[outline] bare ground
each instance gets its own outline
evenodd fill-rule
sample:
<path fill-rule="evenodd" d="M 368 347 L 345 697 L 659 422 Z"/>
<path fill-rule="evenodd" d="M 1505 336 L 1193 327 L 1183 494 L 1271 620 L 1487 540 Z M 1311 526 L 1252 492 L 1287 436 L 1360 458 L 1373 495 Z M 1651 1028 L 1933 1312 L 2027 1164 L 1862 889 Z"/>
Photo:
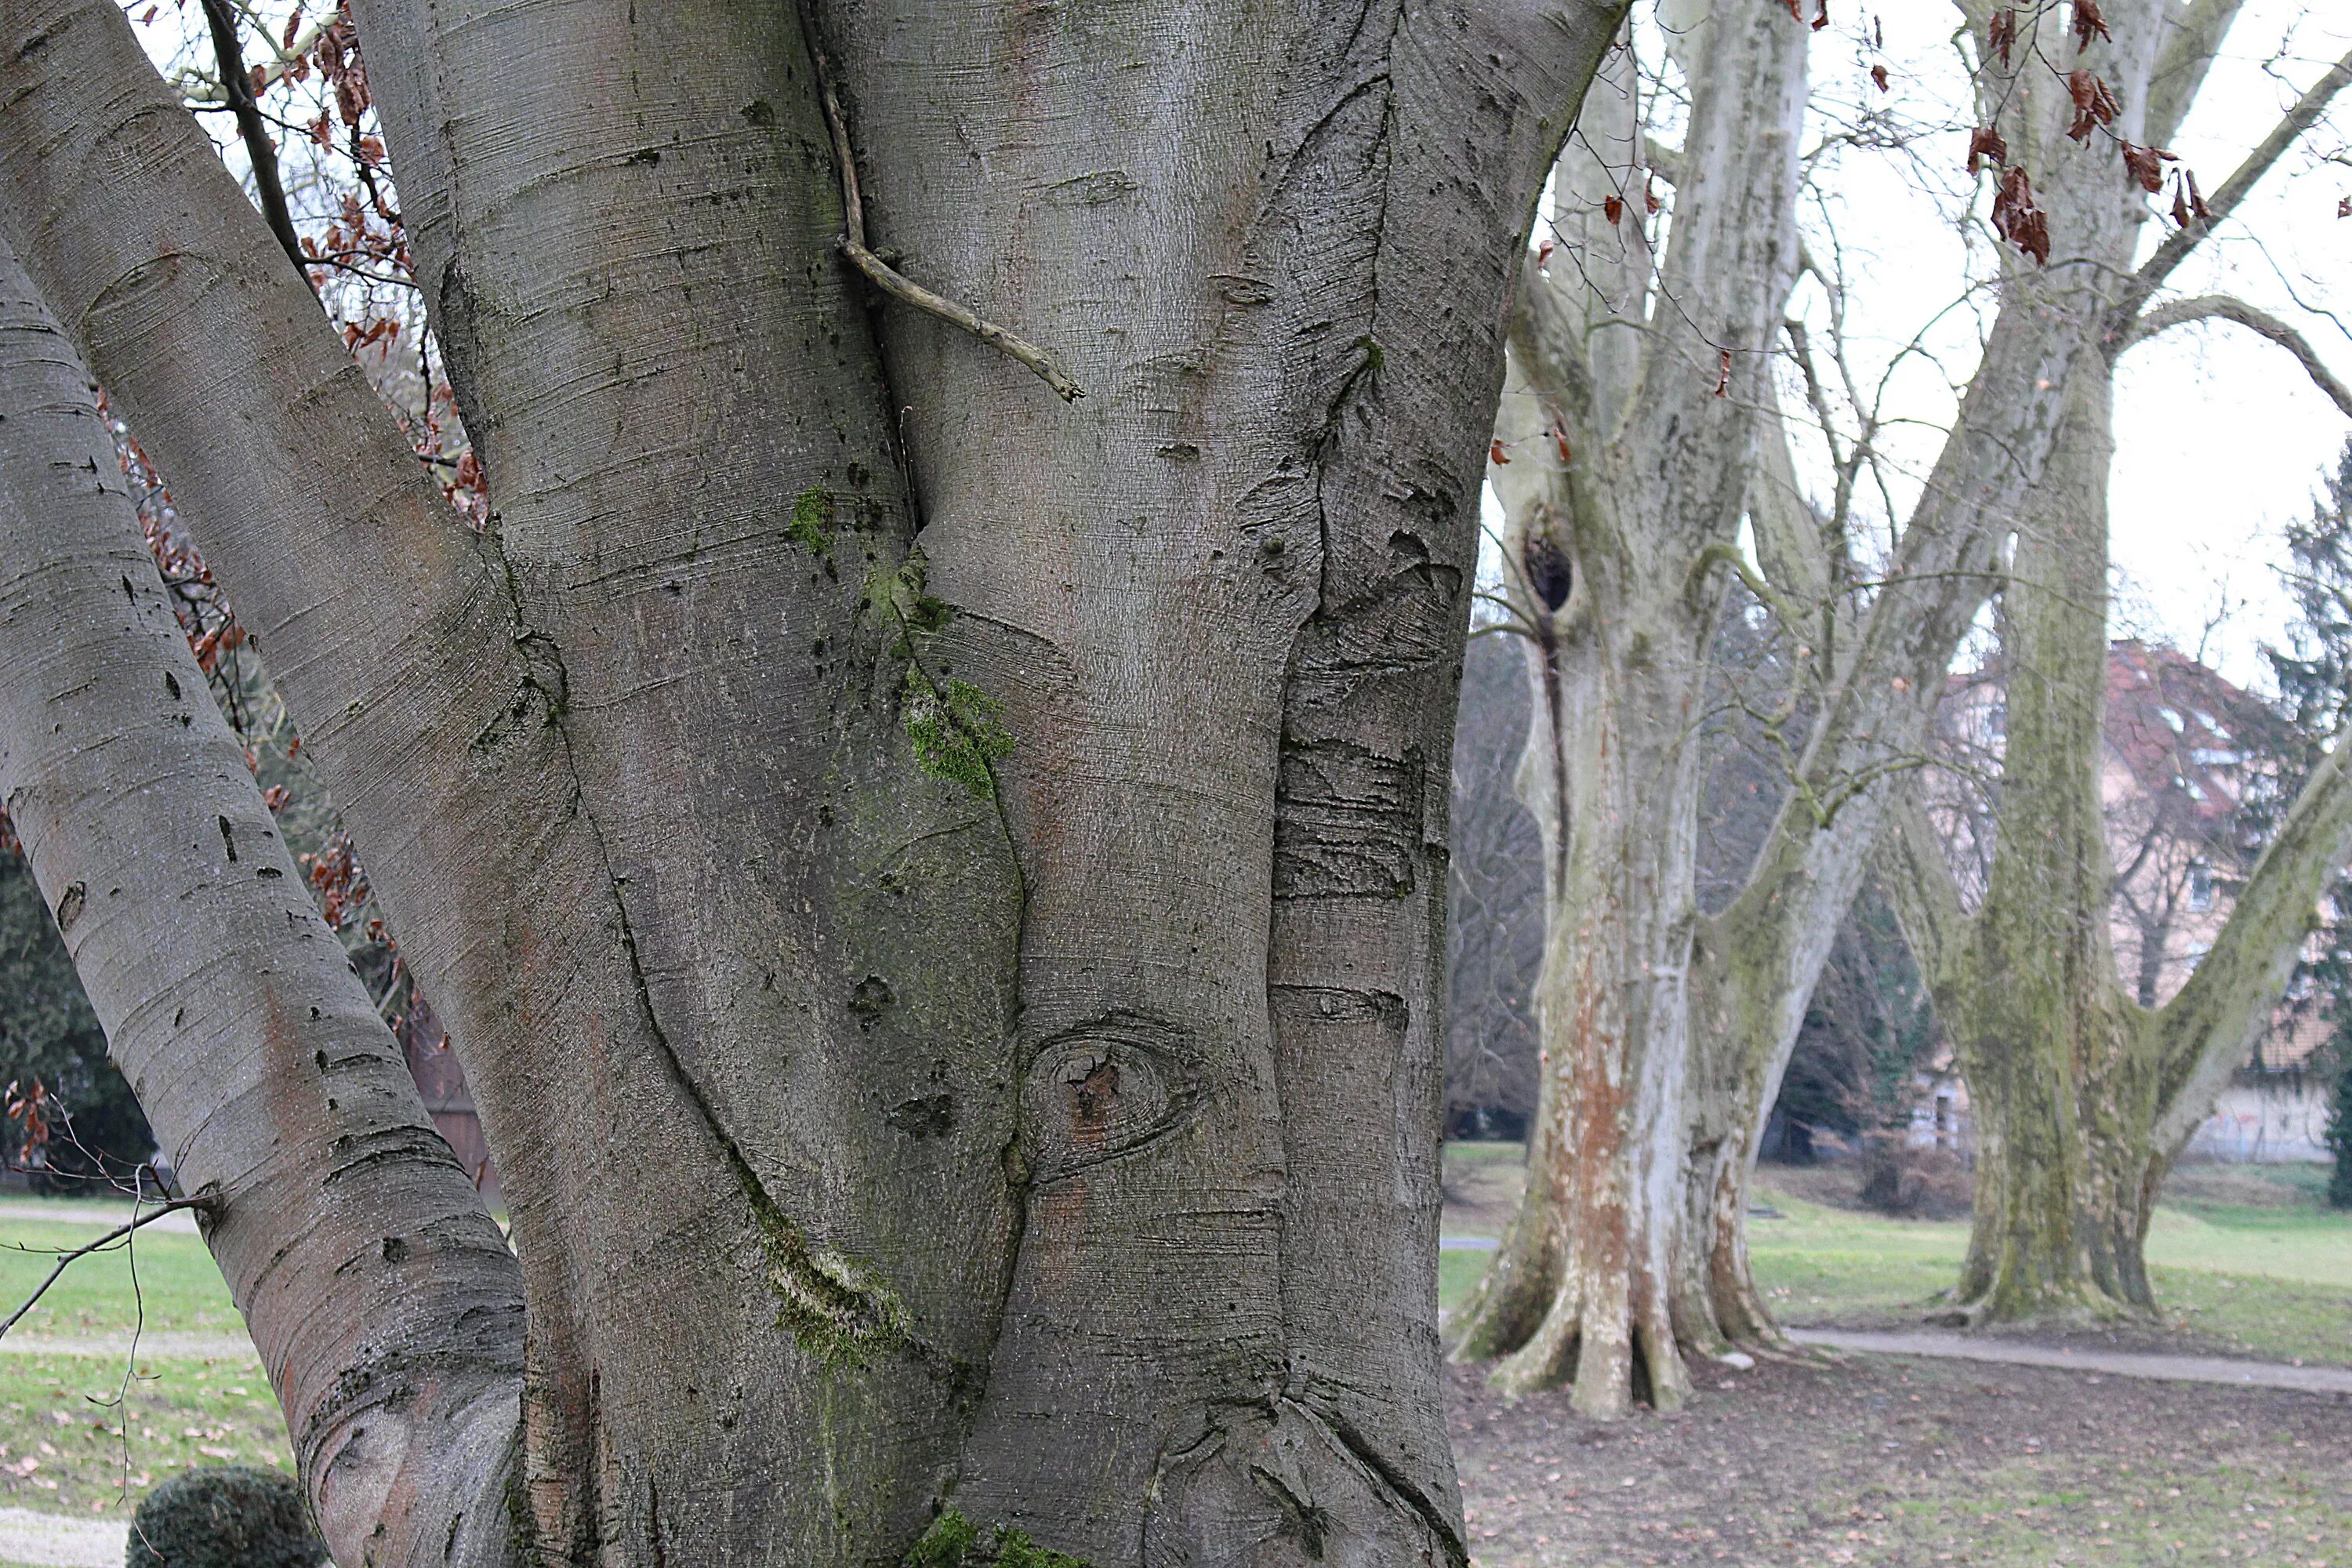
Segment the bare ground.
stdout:
<path fill-rule="evenodd" d="M 1475 1369 L 1453 1373 L 1449 1415 L 1462 1468 L 1475 1562 L 1486 1568 L 1673 1564 L 1979 1564 L 1990 1568 L 2043 1568 L 2053 1563 L 2352 1563 L 2352 1398 L 2152 1382 L 2040 1369 L 1850 1354 L 1834 1363 L 1765 1363 L 1745 1373 L 1710 1364 L 1696 1370 L 1697 1394 L 1684 1413 L 1601 1425 L 1575 1415 L 1560 1393 L 1507 1403 L 1486 1392 Z"/>

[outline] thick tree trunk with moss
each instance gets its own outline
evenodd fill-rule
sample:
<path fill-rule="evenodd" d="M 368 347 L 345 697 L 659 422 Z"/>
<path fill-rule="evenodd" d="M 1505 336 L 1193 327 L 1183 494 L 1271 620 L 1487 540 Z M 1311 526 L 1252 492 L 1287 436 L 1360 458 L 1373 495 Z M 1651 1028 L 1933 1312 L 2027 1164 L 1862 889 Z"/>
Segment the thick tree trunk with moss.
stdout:
<path fill-rule="evenodd" d="M 2137 1315 L 2155 1310 L 2143 1249 L 2155 1195 L 2164 1175 L 2268 1020 L 2315 919 L 2320 889 L 2352 851 L 2352 785 L 2336 754 L 2315 771 L 2196 974 L 2161 1008 L 2141 1007 L 2118 972 L 2110 939 L 2113 879 L 2099 776 L 2107 660 L 2105 624 L 2112 366 L 2102 354 L 2077 368 L 2059 454 L 2018 542 L 2004 601 L 2005 744 L 1994 858 L 1980 907 L 1965 914 L 1932 827 L 1916 803 L 1906 814 L 1889 879 L 1969 1090 L 1979 1139 L 1973 1231 L 1951 1318 L 1969 1324 L 2052 1315 Z"/>
<path fill-rule="evenodd" d="M 2018 541 L 2004 601 L 2005 749 L 1998 846 L 1986 892 L 1965 944 L 1929 969 L 1935 1002 L 1968 1085 L 1979 1137 L 1975 1223 L 1960 1294 L 1966 1317 L 2012 1318 L 2051 1309 L 2150 1306 L 2138 1251 L 2155 1173 L 2149 1157 L 2153 1079 L 2140 1068 L 2147 1017 L 2119 984 L 2110 937 L 2111 868 L 2099 775 L 2107 663 L 2105 476 L 2114 452 L 2102 359 L 2078 371 L 2059 448 Z"/>
<path fill-rule="evenodd" d="M 1444 780 L 1481 470 L 1532 201 L 1622 8 L 1599 0 L 1064 10 L 969 2 L 790 7 L 358 4 L 408 234 L 495 512 L 478 537 L 448 511 L 211 149 L 101 0 L 0 0 L 0 227 L 160 468 L 281 688 L 474 1088 L 510 1206 L 528 1341 L 504 1461 L 467 1475 L 499 1526 L 445 1548 L 466 1563 L 866 1563 L 971 1561 L 1026 1540 L 1093 1563 L 1460 1563 L 1465 1552 L 1438 1397 L 1434 1286 Z M 909 275 L 1053 353 L 1086 395 L 1073 405 L 962 327 L 870 292 L 842 258 L 843 174 L 821 106 L 820 60 L 842 105 L 871 238 Z M 335 1545 L 350 1563 L 443 1562 L 432 1487 L 371 1491 Z M 365 1365 L 351 1342 L 322 1332 L 298 1379 Z"/>

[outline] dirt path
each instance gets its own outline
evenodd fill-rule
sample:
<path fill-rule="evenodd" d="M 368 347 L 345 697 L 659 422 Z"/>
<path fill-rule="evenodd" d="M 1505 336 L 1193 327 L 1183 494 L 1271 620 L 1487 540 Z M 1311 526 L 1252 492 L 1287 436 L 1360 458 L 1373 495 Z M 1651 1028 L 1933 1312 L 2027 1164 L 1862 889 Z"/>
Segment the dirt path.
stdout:
<path fill-rule="evenodd" d="M 1790 1329 L 1789 1337 L 1801 1343 L 1864 1352 L 1934 1357 L 2017 1365 L 2048 1367 L 2129 1377 L 2271 1388 L 2306 1393 L 2352 1394 L 2352 1371 L 2211 1357 L 2043 1346 L 2013 1341 L 1927 1331 L 1891 1331 Z"/>
<path fill-rule="evenodd" d="M 137 1348 L 140 1360 L 229 1360 L 250 1361 L 257 1358 L 250 1339 L 241 1334 L 151 1331 L 139 1336 Z M 0 1354 L 121 1358 L 131 1351 L 131 1340 L 128 1332 L 88 1336 L 29 1334 L 20 1331 L 0 1338 Z M 6 1554 L 0 1552 L 0 1561 L 6 1561 Z"/>
<path fill-rule="evenodd" d="M 1696 1397 L 1678 1415 L 1637 1414 L 1608 1424 L 1580 1418 L 1556 1390 L 1507 1402 L 1486 1389 L 1481 1368 L 1450 1368 L 1448 1420 L 1460 1464 L 1473 1568 L 2352 1568 L 2352 1431 L 2342 1399 L 2255 1386 L 2162 1381 L 1935 1358 L 1853 1355 L 1838 1363 L 1764 1363 L 1744 1373 L 1708 1362 L 1692 1367 Z"/>
<path fill-rule="evenodd" d="M 123 1522 L 94 1521 L 14 1508 L 0 1508 L 0 1560 L 50 1568 L 119 1568 L 125 1559 L 128 1531 Z"/>

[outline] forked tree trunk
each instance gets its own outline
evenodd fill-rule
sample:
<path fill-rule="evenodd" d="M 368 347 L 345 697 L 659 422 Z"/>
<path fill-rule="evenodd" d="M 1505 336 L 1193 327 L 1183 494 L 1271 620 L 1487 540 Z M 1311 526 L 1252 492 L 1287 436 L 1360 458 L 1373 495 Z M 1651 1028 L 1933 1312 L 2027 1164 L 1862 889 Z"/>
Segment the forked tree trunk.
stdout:
<path fill-rule="evenodd" d="M 1993 863 L 1980 908 L 1964 915 L 1932 828 L 1916 805 L 1906 815 L 1892 883 L 1969 1092 L 1979 1137 L 1973 1231 L 1950 1318 L 1969 1324 L 2054 1315 L 2132 1316 L 2155 1310 L 2143 1252 L 2154 1200 L 2164 1175 L 2268 1020 L 2315 919 L 2320 888 L 2352 852 L 2352 785 L 2336 754 L 2314 773 L 2280 834 L 2256 867 L 2213 948 L 2179 994 L 2160 1008 L 2143 1008 L 2122 981 L 2110 941 L 2113 879 L 2099 776 L 2107 660 L 2105 621 L 2113 366 L 2098 354 L 2083 360 L 2071 388 L 2068 426 L 2034 511 L 2020 532 L 2005 601 L 2005 747 Z"/>
<path fill-rule="evenodd" d="M 1686 1248 L 1679 1322 L 1688 1342 L 1772 1337 L 1746 1266 L 1746 1195 L 1763 1125 L 1837 924 L 1859 888 L 1887 805 L 1880 776 L 1906 773 L 1925 749 L 1929 711 L 1951 655 L 1994 575 L 1996 546 L 2032 505 L 2034 461 L 2049 451 L 2074 363 L 2110 358 L 2138 331 L 2122 324 L 2205 230 L 2180 235 L 2126 288 L 2116 287 L 2146 214 L 2105 152 L 2062 139 L 2073 105 L 2022 53 L 2023 67 L 1989 71 L 1980 86 L 1986 118 L 2008 138 L 2011 160 L 2031 169 L 2053 235 L 2053 265 L 2010 269 L 2000 310 L 1958 426 L 1866 617 L 1817 599 L 1821 587 L 1853 577 L 1833 526 L 1826 559 L 1807 561 L 1804 546 L 1836 521 L 1777 503 L 1793 489 L 1767 466 L 1754 508 L 1759 560 L 1801 640 L 1815 648 L 1829 694 L 1796 784 L 1740 897 L 1705 924 L 1698 946 L 1688 1217 L 1698 1230 Z M 2172 141 L 2238 8 L 2233 0 L 2217 0 L 2184 14 L 2141 5 L 2106 8 L 2113 37 L 2080 52 L 2127 105 L 2118 131 L 2158 146 Z M 2310 89 L 2223 184 L 2220 212 L 2242 196 L 2346 83 L 2342 65 Z M 2129 1226 L 2134 1155 L 2126 1147 L 2096 1185 L 2115 1194 L 2119 1233 Z M 2145 1087 L 2117 1079 L 2099 1090 L 2101 1100 L 2127 1102 Z M 1990 11 L 1969 12 L 1980 32 Z"/>
<path fill-rule="evenodd" d="M 524 1332 L 520 1270 L 422 1105 L 400 1049 L 310 898 L 174 617 L 80 365 L 4 244 L 0 246 L 0 795 L 121 1067 L 188 1194 L 272 1382 L 328 1543 L 344 1563 L 493 1559 L 509 1532 L 500 1493 L 513 1443 Z M 394 1494 L 416 1500 L 391 1518 L 383 1504 Z"/>
<path fill-rule="evenodd" d="M 2320 887 L 2352 851 L 2352 790 L 2338 753 L 2316 768 L 2197 973 L 2168 1005 L 2146 1009 L 2120 982 L 2110 937 L 2113 880 L 2099 781 L 2107 655 L 2105 620 L 2114 360 L 2164 314 L 2146 305 L 2200 236 L 2231 211 L 2352 79 L 2350 56 L 2311 87 L 2213 194 L 2214 218 L 2171 235 L 2135 273 L 2130 266 L 2146 213 L 2136 195 L 2118 205 L 2094 187 L 2065 190 L 2049 206 L 2100 278 L 2097 352 L 2076 356 L 2063 382 L 2067 416 L 2048 478 L 2023 512 L 2004 598 L 2009 689 L 1995 853 L 1981 909 L 1966 914 L 1933 830 L 1916 799 L 1905 805 L 1886 849 L 1890 888 L 1969 1083 L 1979 1135 L 1974 1228 L 1953 1315 L 1969 1323 L 2059 1313 L 2140 1314 L 2153 1309 L 2143 1249 L 2156 1189 L 2275 1006 L 2315 915 Z M 2182 19 L 2113 11 L 2109 76 L 2127 85 L 2112 132 L 2147 146 L 2171 141 L 2237 8 L 2224 0 Z M 2064 105 L 2022 120 L 2011 143 L 2029 157 L 2057 150 Z"/>
<path fill-rule="evenodd" d="M 450 516 L 211 151 L 101 0 L 0 0 L 0 224 L 157 463 L 278 681 L 475 1089 L 511 1210 L 530 1333 L 506 1531 L 464 1562 L 878 1564 L 1016 1554 L 1023 1537 L 1097 1564 L 1461 1562 L 1465 1552 L 1438 1398 L 1433 1301 L 1445 774 L 1480 473 L 1531 202 L 1622 8 L 1593 0 L 1071 10 L 920 1 L 794 9 L 577 0 L 530 8 L 368 0 L 355 7 L 425 293 L 495 510 L 478 539 Z M 1047 346 L 1087 394 L 1073 406 L 961 328 L 870 294 L 833 251 L 845 212 L 816 69 L 841 100 L 874 242 L 919 281 Z"/>

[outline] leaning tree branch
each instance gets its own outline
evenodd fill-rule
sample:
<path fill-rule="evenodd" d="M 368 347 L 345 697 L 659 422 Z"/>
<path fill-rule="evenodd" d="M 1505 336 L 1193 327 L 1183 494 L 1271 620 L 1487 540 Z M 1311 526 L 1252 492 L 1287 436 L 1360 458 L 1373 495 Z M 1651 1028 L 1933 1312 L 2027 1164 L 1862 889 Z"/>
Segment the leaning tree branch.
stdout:
<path fill-rule="evenodd" d="M 2219 51 L 2223 37 L 2243 6 L 2245 0 L 2186 0 L 2175 9 L 2168 8 L 2170 33 L 2162 44 L 2150 77 L 2145 130 L 2147 143 L 2157 146 L 2169 146 Z"/>
<path fill-rule="evenodd" d="M 2223 320 L 2243 326 L 2284 349 L 2301 363 L 2315 384 L 2347 416 L 2352 418 L 2352 389 L 2327 366 L 2306 338 L 2291 324 L 2232 295 L 2213 294 L 2170 300 L 2145 311 L 2132 323 L 2119 348 L 2126 349 L 2174 327 L 2206 320 Z"/>
<path fill-rule="evenodd" d="M 509 1537 L 501 1496 L 520 1416 L 524 1314 L 520 1266 L 423 1105 L 401 1050 L 315 904 L 170 605 L 80 363 L 6 248 L 0 246 L 0 783 L 34 875 L 120 1067 L 187 1192 L 208 1211 L 205 1239 L 263 1357 L 324 1536 L 341 1561 L 503 1566 Z"/>
<path fill-rule="evenodd" d="M 2305 782 L 2278 834 L 2263 852 L 2209 952 L 2178 994 L 2157 1013 L 2153 1025 L 2160 1031 L 2158 1147 L 2177 1152 L 2207 1115 L 2231 1071 L 2243 1061 L 2284 993 L 2316 917 L 2321 891 L 2352 852 L 2352 749 L 2341 736 Z"/>
<path fill-rule="evenodd" d="M 290 216 L 278 165 L 275 142 L 270 136 L 244 63 L 234 16 L 226 0 L 202 0 L 226 99 L 234 113 L 252 170 L 262 214 L 281 247 L 304 278 L 304 257 Z"/>
<path fill-rule="evenodd" d="M 2204 237 L 2224 222 L 2290 147 L 2316 122 L 2336 95 L 2352 80 L 2352 52 L 2347 52 L 2304 94 L 2206 202 L 2207 216 L 2172 232 L 2130 279 L 2113 310 L 2109 342 L 2121 342 L 2147 301 Z"/>
<path fill-rule="evenodd" d="M 70 1265 L 88 1256 L 111 1247 L 142 1227 L 176 1211 L 204 1207 L 205 1199 L 173 1199 L 163 1203 L 93 1241 L 59 1255 L 50 1272 L 5 1320 L 0 1320 L 1 1338 L 34 1308 Z"/>
<path fill-rule="evenodd" d="M 855 155 L 844 115 L 828 75 L 820 62 L 821 94 L 838 164 L 845 215 L 845 233 L 835 240 L 838 248 L 871 283 L 891 296 L 952 324 L 1002 352 L 1042 378 L 1066 402 L 1076 402 L 1086 395 L 1082 387 L 1068 376 L 1046 351 L 975 314 L 971 310 L 907 279 L 868 247 Z"/>
<path fill-rule="evenodd" d="M 1877 868 L 1882 885 L 1886 889 L 1907 942 L 1927 970 L 1941 983 L 1950 973 L 1968 938 L 1970 921 L 1961 900 L 1958 882 L 1914 785 L 1898 788 L 1889 805 L 1890 817 L 1877 848 Z"/>

